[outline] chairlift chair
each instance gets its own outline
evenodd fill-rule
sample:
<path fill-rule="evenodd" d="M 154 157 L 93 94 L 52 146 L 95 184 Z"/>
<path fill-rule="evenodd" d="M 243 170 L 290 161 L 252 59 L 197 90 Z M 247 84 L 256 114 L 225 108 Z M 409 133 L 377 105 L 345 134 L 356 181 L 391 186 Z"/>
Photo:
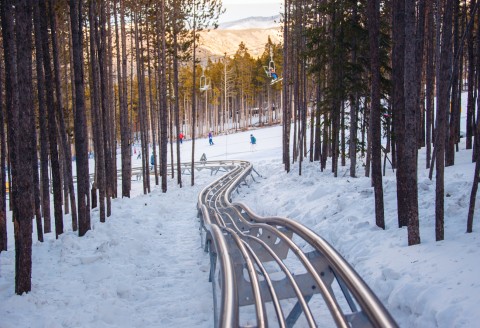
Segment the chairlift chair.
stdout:
<path fill-rule="evenodd" d="M 283 80 L 283 78 L 279 77 L 276 71 L 275 63 L 273 59 L 273 52 L 271 46 L 270 48 L 270 58 L 269 65 L 267 66 L 263 66 L 264 69 L 266 73 L 269 78 L 272 78 L 272 80 L 270 84 L 272 85 Z M 274 74 L 278 77 L 274 78 L 273 79 L 272 73 L 276 73 Z"/>
<path fill-rule="evenodd" d="M 201 91 L 205 91 L 209 89 L 210 85 L 210 79 L 206 77 L 206 76 L 202 74 L 202 76 L 200 78 L 200 89 Z"/>
<path fill-rule="evenodd" d="M 272 77 L 272 72 L 275 72 L 275 64 L 273 60 L 274 59 L 270 60 L 270 61 L 268 66 L 263 66 L 264 69 L 267 76 L 270 78 Z"/>

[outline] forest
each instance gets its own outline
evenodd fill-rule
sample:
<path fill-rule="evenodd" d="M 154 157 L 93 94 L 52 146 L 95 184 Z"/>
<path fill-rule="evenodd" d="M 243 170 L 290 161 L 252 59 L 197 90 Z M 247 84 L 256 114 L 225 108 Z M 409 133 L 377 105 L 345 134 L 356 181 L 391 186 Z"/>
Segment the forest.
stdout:
<path fill-rule="evenodd" d="M 332 173 L 337 177 L 340 166 L 349 166 L 350 177 L 356 177 L 358 163 L 364 163 L 374 191 L 376 225 L 385 230 L 383 200 L 382 174 L 388 164 L 396 171 L 397 181 L 398 227 L 408 227 L 408 245 L 420 244 L 417 171 L 419 164 L 429 169 L 436 188 L 435 230 L 436 240 L 444 240 L 444 169 L 454 164 L 460 138 L 465 136 L 467 148 L 474 150 L 472 161 L 476 163 L 466 230 L 471 233 L 480 168 L 480 145 L 477 141 L 480 67 L 480 14 L 477 0 L 295 0 L 284 0 L 282 16 L 283 44 L 275 44 L 266 39 L 263 55 L 255 59 L 242 42 L 235 53 L 216 56 L 198 53 L 201 34 L 216 28 L 223 10 L 221 0 L 2 0 L 0 4 L 1 35 L 0 50 L 0 159 L 3 169 L 0 175 L 0 252 L 7 248 L 7 211 L 11 211 L 14 227 L 16 265 L 15 292 L 21 294 L 31 290 L 33 221 L 38 241 L 54 230 L 57 237 L 64 232 L 64 214 L 71 214 L 71 229 L 81 237 L 91 228 L 90 210 L 98 207 L 102 223 L 111 215 L 111 201 L 118 197 L 130 197 L 133 144 L 141 144 L 143 192 L 150 193 L 153 182 L 167 192 L 168 183 L 184 184 L 180 168 L 181 161 L 195 163 L 195 140 L 210 133 L 225 134 L 246 130 L 255 125 L 283 124 L 283 162 L 286 173 L 298 163 L 300 175 L 303 161 L 319 162 L 319 170 L 326 170 L 329 159 Z M 180 133 L 192 141 L 192 158 L 180 158 Z M 418 163 L 418 151 L 426 151 L 426 163 Z M 461 94 L 467 94 L 467 108 L 461 108 Z M 462 109 L 466 114 L 466 126 L 459 125 Z M 93 156 L 95 163 L 94 171 L 90 172 L 88 161 Z M 149 172 L 151 156 L 154 160 L 153 175 Z M 194 185 L 195 177 L 193 168 L 189 184 Z"/>

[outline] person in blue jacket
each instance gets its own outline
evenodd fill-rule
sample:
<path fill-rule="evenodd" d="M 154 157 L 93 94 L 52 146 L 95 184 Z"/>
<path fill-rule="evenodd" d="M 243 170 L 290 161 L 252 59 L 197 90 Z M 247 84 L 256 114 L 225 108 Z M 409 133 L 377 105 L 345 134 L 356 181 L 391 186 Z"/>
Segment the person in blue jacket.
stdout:
<path fill-rule="evenodd" d="M 271 67 L 270 70 L 270 76 L 272 77 L 273 81 L 277 80 L 278 79 L 278 75 L 276 73 L 273 67 Z"/>
<path fill-rule="evenodd" d="M 253 135 L 252 133 L 250 136 L 251 150 L 253 151 L 255 148 L 256 143 L 256 139 Z"/>
<path fill-rule="evenodd" d="M 153 170 L 155 162 L 155 158 L 153 153 L 152 153 L 150 158 L 151 168 L 149 169 Z"/>
<path fill-rule="evenodd" d="M 212 145 L 214 145 L 213 140 L 213 135 L 211 130 L 208 135 L 209 140 L 209 144 Z"/>

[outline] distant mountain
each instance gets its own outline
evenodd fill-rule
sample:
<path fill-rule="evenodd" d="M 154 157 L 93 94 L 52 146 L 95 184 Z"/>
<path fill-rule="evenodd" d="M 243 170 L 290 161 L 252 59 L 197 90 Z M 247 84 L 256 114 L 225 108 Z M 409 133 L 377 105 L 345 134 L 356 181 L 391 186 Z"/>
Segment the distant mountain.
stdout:
<path fill-rule="evenodd" d="M 239 20 L 228 22 L 222 23 L 218 26 L 220 30 L 233 30 L 256 29 L 261 29 L 274 28 L 280 26 L 281 16 L 276 14 L 275 16 L 265 17 L 250 17 Z"/>
<path fill-rule="evenodd" d="M 205 31 L 201 33 L 198 56 L 200 60 L 208 58 L 213 59 L 224 56 L 226 52 L 228 56 L 232 56 L 237 50 L 240 43 L 243 42 L 246 46 L 250 54 L 254 57 L 261 56 L 264 51 L 269 38 L 275 43 L 281 43 L 283 39 L 281 30 L 280 15 L 268 17 L 251 17 L 231 22 L 223 23 L 215 30 Z"/>

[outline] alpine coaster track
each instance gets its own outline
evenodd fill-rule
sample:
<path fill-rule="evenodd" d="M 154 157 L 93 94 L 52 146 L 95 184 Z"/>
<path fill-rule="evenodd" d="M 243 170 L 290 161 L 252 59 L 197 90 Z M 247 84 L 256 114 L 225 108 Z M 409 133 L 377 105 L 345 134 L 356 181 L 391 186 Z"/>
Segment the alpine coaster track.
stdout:
<path fill-rule="evenodd" d="M 227 160 L 217 162 L 205 162 L 199 165 L 221 166 L 227 173 L 203 189 L 198 197 L 198 213 L 205 251 L 209 252 L 211 261 L 210 280 L 213 286 L 214 314 L 215 327 L 362 327 L 398 327 L 394 320 L 371 290 L 355 271 L 332 246 L 310 229 L 290 219 L 279 217 L 259 217 L 245 204 L 238 202 L 232 203 L 232 194 L 255 180 L 254 173 L 260 176 L 248 161 Z"/>

